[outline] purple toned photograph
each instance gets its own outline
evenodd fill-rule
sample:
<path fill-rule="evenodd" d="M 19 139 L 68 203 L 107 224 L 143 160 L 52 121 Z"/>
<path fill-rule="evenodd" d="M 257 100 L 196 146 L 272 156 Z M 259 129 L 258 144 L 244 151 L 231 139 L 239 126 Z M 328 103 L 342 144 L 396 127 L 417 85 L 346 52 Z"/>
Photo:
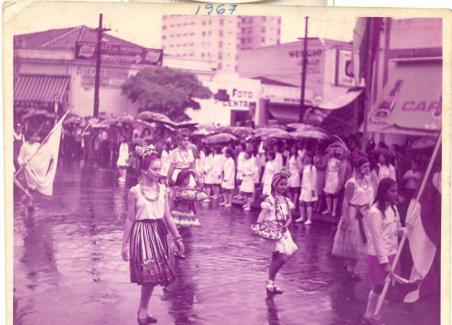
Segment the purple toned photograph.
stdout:
<path fill-rule="evenodd" d="M 13 248 L 13 323 L 18 325 L 73 324 L 279 325 L 440 324 L 442 65 L 442 18 L 306 16 L 276 15 L 241 15 L 236 5 L 195 5 L 192 15 L 151 13 L 147 16 L 132 9 L 125 15 L 97 9 L 86 16 L 62 12 L 60 20 L 46 20 L 45 14 L 34 16 L 37 21 L 15 31 L 13 39 L 13 144 L 14 183 Z"/>

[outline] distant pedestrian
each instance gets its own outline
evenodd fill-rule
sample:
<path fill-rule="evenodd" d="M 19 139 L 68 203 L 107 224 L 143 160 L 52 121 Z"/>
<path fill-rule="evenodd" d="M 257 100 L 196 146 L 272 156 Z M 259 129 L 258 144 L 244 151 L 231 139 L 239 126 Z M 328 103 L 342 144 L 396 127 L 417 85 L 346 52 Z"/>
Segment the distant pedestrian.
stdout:
<path fill-rule="evenodd" d="M 254 193 L 255 191 L 255 181 L 258 174 L 258 168 L 255 159 L 252 155 L 250 151 L 246 151 L 242 164 L 242 180 L 240 186 L 240 191 L 245 198 L 245 203 L 243 207 L 245 211 L 250 211 Z"/>
<path fill-rule="evenodd" d="M 265 167 L 264 170 L 262 178 L 262 182 L 263 188 L 262 193 L 265 197 L 271 195 L 271 186 L 273 177 L 277 172 L 278 166 L 279 166 L 277 161 L 276 160 L 276 156 L 274 151 L 267 151 L 265 155 L 266 159 Z"/>
<path fill-rule="evenodd" d="M 137 316 L 139 324 L 157 323 L 154 317 L 148 314 L 148 305 L 155 285 L 168 285 L 176 279 L 169 260 L 170 256 L 169 246 L 167 240 L 167 227 L 174 237 L 179 253 L 183 254 L 184 248 L 183 242 L 171 216 L 170 212 L 167 188 L 158 181 L 160 176 L 161 162 L 156 152 L 151 150 L 141 154 L 140 167 L 143 178 L 142 182 L 130 189 L 128 196 L 128 212 L 124 227 L 121 256 L 125 261 L 129 261 L 131 282 L 141 285 L 141 297 Z"/>
<path fill-rule="evenodd" d="M 325 184 L 324 191 L 326 197 L 327 209 L 321 213 L 324 214 L 330 214 L 334 217 L 336 216 L 338 199 L 338 194 L 340 190 L 341 163 L 341 155 L 337 152 L 333 152 L 328 160 L 326 174 Z"/>
<path fill-rule="evenodd" d="M 298 156 L 298 151 L 295 145 L 291 147 L 291 148 L 289 157 L 287 161 L 287 167 L 289 171 L 290 175 L 288 180 L 288 184 L 290 193 L 290 197 L 293 203 L 297 202 L 300 190 L 301 183 L 300 178 L 300 171 L 302 168 L 302 163 Z"/>
<path fill-rule="evenodd" d="M 374 315 L 379 295 L 382 293 L 386 277 L 392 274 L 391 267 L 398 249 L 398 236 L 403 234 L 404 230 L 401 226 L 399 214 L 396 205 L 398 201 L 398 192 L 396 182 L 390 178 L 383 178 L 379 184 L 375 201 L 365 218 L 367 227 L 367 240 L 368 260 L 369 282 L 372 287 L 368 297 L 367 307 L 364 316 L 364 321 L 370 324 L 383 324 L 380 319 L 379 315 Z"/>
<path fill-rule="evenodd" d="M 270 222 L 279 226 L 282 232 L 282 237 L 277 240 L 266 240 L 266 244 L 270 249 L 272 253 L 272 260 L 269 268 L 268 279 L 265 286 L 266 290 L 269 295 L 276 294 L 282 294 L 283 292 L 280 288 L 275 285 L 275 279 L 277 274 L 281 268 L 287 261 L 290 256 L 293 255 L 298 248 L 293 240 L 288 228 L 292 221 L 292 212 L 294 205 L 286 195 L 287 191 L 288 173 L 276 173 L 273 177 L 271 185 L 271 194 L 261 204 L 262 209 L 257 220 L 257 226 L 265 222 Z"/>
<path fill-rule="evenodd" d="M 119 180 L 118 178 L 119 183 L 125 183 L 128 164 L 129 152 L 129 145 L 124 136 L 121 136 L 120 139 L 119 153 L 117 161 L 117 167 L 119 170 L 120 175 Z"/>

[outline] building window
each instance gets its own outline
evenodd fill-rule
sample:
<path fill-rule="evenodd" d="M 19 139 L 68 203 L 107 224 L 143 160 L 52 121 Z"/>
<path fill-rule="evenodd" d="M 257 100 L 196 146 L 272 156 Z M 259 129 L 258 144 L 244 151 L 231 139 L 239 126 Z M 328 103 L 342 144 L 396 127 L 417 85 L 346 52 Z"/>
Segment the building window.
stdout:
<path fill-rule="evenodd" d="M 222 62 L 218 63 L 218 69 L 222 69 L 222 63 L 220 63 Z"/>
<path fill-rule="evenodd" d="M 219 36 L 222 37 L 223 36 L 223 32 L 221 29 L 219 32 Z"/>
<path fill-rule="evenodd" d="M 194 53 L 190 53 L 189 56 L 192 57 L 194 56 Z"/>
<path fill-rule="evenodd" d="M 218 53 L 218 59 L 222 59 L 223 57 L 222 53 Z"/>
<path fill-rule="evenodd" d="M 262 43 L 265 43 L 265 37 L 262 37 L 261 40 Z"/>
<path fill-rule="evenodd" d="M 265 33 L 266 29 L 264 25 L 261 30 L 261 32 Z"/>
<path fill-rule="evenodd" d="M 204 36 L 207 34 L 204 32 L 201 33 L 203 37 Z"/>
<path fill-rule="evenodd" d="M 266 16 L 263 16 L 262 19 L 265 23 L 266 20 Z"/>
<path fill-rule="evenodd" d="M 165 26 L 164 24 L 162 27 L 163 30 L 166 30 L 167 28 L 166 24 Z"/>
<path fill-rule="evenodd" d="M 203 21 L 202 24 L 204 27 L 206 25 L 206 21 Z"/>
<path fill-rule="evenodd" d="M 219 43 L 219 48 L 222 48 L 223 47 L 223 43 L 221 40 Z"/>
<path fill-rule="evenodd" d="M 208 35 L 211 35 L 211 31 L 208 31 Z"/>
<path fill-rule="evenodd" d="M 201 57 L 205 57 L 205 53 L 201 53 Z"/>
<path fill-rule="evenodd" d="M 222 17 L 220 20 L 220 26 L 223 26 L 224 25 L 224 21 Z"/>
<path fill-rule="evenodd" d="M 208 23 L 210 26 L 212 23 L 212 21 L 210 19 Z"/>
<path fill-rule="evenodd" d="M 195 22 L 191 22 L 190 25 L 195 25 Z"/>

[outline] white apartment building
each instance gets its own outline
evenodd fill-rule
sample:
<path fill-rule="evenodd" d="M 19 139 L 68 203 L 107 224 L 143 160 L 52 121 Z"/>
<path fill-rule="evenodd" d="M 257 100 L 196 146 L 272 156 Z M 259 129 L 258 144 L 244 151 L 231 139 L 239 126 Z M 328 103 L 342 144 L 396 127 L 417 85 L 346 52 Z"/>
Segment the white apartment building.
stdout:
<path fill-rule="evenodd" d="M 280 38 L 280 27 L 281 21 L 280 17 L 256 16 L 235 16 L 229 17 L 205 16 L 168 15 L 162 17 L 162 25 L 161 42 L 162 48 L 166 56 L 182 59 L 208 61 L 215 65 L 218 70 L 235 71 L 238 52 L 243 49 L 252 49 L 264 46 L 279 44 Z"/>

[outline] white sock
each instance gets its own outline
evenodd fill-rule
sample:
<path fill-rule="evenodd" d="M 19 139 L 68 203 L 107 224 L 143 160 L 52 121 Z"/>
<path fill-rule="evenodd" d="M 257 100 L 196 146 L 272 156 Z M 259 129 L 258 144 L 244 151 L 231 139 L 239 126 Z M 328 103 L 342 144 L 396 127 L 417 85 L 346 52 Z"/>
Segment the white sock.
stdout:
<path fill-rule="evenodd" d="M 364 318 L 369 319 L 373 316 L 377 303 L 379 295 L 375 293 L 371 290 L 368 297 L 368 300 L 366 308 L 364 315 Z"/>

